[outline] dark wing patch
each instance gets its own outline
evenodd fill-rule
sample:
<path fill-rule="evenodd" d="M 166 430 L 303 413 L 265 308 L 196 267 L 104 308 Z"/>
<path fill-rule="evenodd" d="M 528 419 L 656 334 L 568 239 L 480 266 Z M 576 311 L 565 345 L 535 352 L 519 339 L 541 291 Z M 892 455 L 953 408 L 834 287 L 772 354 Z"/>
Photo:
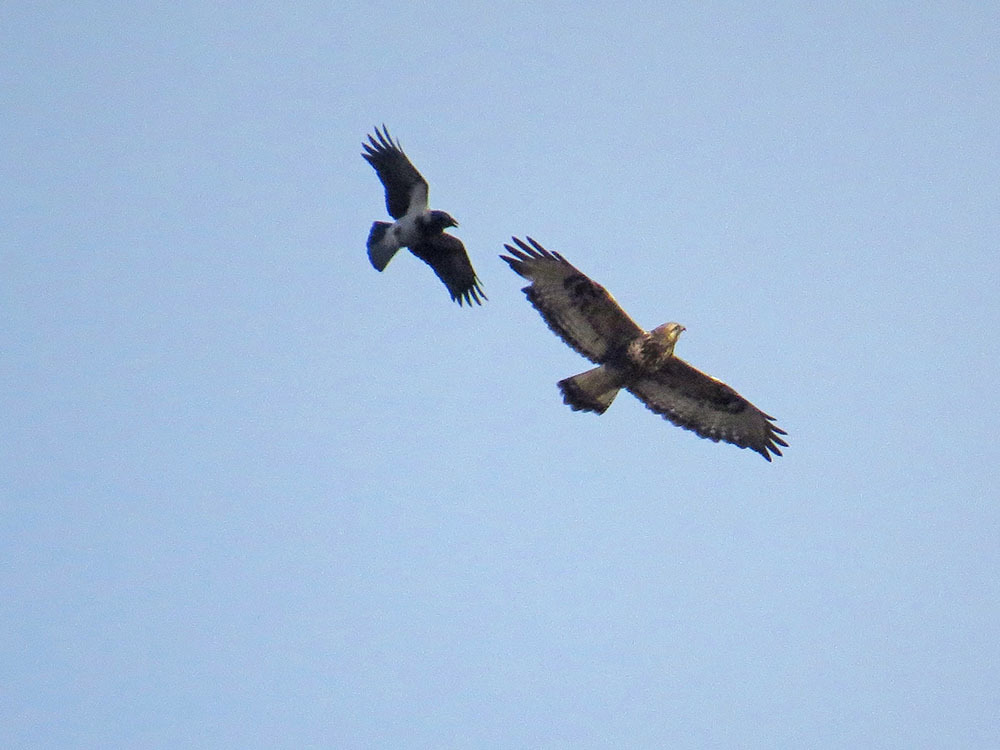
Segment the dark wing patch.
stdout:
<path fill-rule="evenodd" d="M 463 244 L 459 239 L 446 233 L 439 233 L 409 248 L 413 254 L 431 266 L 435 273 L 447 287 L 452 299 L 460 304 L 480 304 L 487 299 L 480 286 L 479 281 Z"/>
<path fill-rule="evenodd" d="M 421 209 L 426 209 L 428 201 L 428 184 L 406 156 L 398 143 L 393 141 L 384 124 L 381 131 L 375 127 L 375 135 L 368 135 L 368 143 L 363 144 L 364 151 L 362 155 L 376 171 L 385 189 L 386 208 L 393 218 L 398 219 L 406 215 L 412 205 L 416 204 Z"/>
<path fill-rule="evenodd" d="M 698 370 L 677 358 L 672 358 L 657 371 L 645 374 L 629 384 L 627 388 L 651 410 L 677 425 L 715 442 L 722 441 L 755 451 L 771 462 L 771 454 L 782 456 L 779 446 L 788 446 L 780 436 L 788 433 L 773 424 L 774 418 L 761 411 L 726 384 Z"/>
<path fill-rule="evenodd" d="M 643 333 L 642 329 L 630 318 L 606 289 L 583 274 L 558 253 L 548 251 L 531 238 L 527 238 L 529 244 L 514 236 L 515 247 L 506 243 L 504 247 L 511 254 L 499 256 L 517 273 L 533 283 L 522 290 L 531 303 L 539 312 L 549 327 L 569 346 L 595 363 L 602 363 L 608 356 L 624 347 L 630 340 Z"/>

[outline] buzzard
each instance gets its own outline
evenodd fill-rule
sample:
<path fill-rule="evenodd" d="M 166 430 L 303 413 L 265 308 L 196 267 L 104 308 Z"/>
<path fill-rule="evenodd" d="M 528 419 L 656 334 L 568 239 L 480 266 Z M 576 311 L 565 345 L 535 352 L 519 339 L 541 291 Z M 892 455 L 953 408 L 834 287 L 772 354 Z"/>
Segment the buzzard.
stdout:
<path fill-rule="evenodd" d="M 459 225 L 447 212 L 428 209 L 428 184 L 383 125 L 381 131 L 375 127 L 375 136 L 369 135 L 362 155 L 375 170 L 385 189 L 385 199 L 388 212 L 396 221 L 392 223 L 377 221 L 373 223 L 367 242 L 368 255 L 372 265 L 381 272 L 400 248 L 405 247 L 431 267 L 447 288 L 453 300 L 461 304 L 481 303 L 486 299 L 463 244 L 458 238 L 444 232 L 446 228 Z"/>
<path fill-rule="evenodd" d="M 684 327 L 672 321 L 646 332 L 630 318 L 608 291 L 567 262 L 559 253 L 550 252 L 528 236 L 528 244 L 517 238 L 512 238 L 517 247 L 504 245 L 510 255 L 500 255 L 517 274 L 533 282 L 522 290 L 550 328 L 572 348 L 599 366 L 558 383 L 565 402 L 571 409 L 604 413 L 622 387 L 630 391 L 652 411 L 679 425 L 715 442 L 720 440 L 754 450 L 771 462 L 771 453 L 780 456 L 786 432 L 773 424 L 774 418 L 762 412 L 726 384 L 698 370 L 673 355 L 675 344 Z"/>

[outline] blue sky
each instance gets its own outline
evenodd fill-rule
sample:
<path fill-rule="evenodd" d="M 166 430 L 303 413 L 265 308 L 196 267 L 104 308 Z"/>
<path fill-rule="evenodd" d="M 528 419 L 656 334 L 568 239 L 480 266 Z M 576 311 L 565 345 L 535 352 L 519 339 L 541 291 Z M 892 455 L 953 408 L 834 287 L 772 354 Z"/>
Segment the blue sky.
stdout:
<path fill-rule="evenodd" d="M 739 3 L 540 4 L 311 2 L 130 5 L 85 2 L 8 8 L 1 23 L 3 180 L 0 184 L 0 344 L 2 348 L 0 726 L 7 747 L 534 747 L 994 747 L 1000 744 L 1000 558 L 996 447 L 1000 122 L 999 12 L 984 3 L 848 3 L 824 9 L 779 2 L 762 11 Z M 531 235 L 606 286 L 640 324 L 684 323 L 677 354 L 738 389 L 786 428 L 790 446 L 775 463 L 672 427 L 625 393 L 603 417 L 569 411 L 554 384 L 588 365 L 547 330 L 498 254 L 513 235 Z M 404 252 L 380 275 L 364 256 L 369 223 L 385 218 L 381 185 L 359 153 L 365 134 L 384 121 L 430 183 L 432 204 L 453 213 L 490 301 L 480 309 L 458 308 L 425 265 Z"/>

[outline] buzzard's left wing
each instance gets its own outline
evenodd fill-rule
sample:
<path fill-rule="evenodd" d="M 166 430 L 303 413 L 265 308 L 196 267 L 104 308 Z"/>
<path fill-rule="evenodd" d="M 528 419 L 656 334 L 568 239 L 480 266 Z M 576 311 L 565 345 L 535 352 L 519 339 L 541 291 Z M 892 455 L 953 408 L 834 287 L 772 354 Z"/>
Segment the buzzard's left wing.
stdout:
<path fill-rule="evenodd" d="M 696 369 L 674 356 L 662 367 L 630 384 L 626 387 L 651 410 L 663 416 L 675 424 L 716 442 L 721 440 L 745 448 L 750 448 L 771 462 L 771 454 L 782 455 L 778 446 L 788 446 L 780 436 L 788 433 L 773 424 L 774 419 L 757 408 L 726 384 Z"/>
<path fill-rule="evenodd" d="M 440 233 L 410 247 L 412 253 L 431 266 L 437 275 L 449 290 L 452 299 L 460 304 L 482 304 L 482 300 L 487 299 L 480 286 L 476 274 L 462 242 L 457 238 L 446 233 Z"/>
<path fill-rule="evenodd" d="M 368 135 L 369 143 L 363 144 L 364 150 L 363 156 L 376 171 L 385 189 L 386 206 L 389 214 L 396 219 L 402 218 L 413 208 L 421 210 L 426 209 L 428 204 L 428 183 L 405 155 L 398 143 L 393 141 L 387 130 L 383 124 L 381 132 L 376 127 L 374 136 Z"/>
<path fill-rule="evenodd" d="M 557 253 L 548 251 L 528 236 L 529 245 L 515 237 L 512 241 L 518 246 L 504 245 L 510 256 L 500 256 L 517 273 L 533 283 L 522 290 L 531 303 L 539 312 L 550 328 L 572 348 L 595 363 L 601 363 L 610 354 L 619 350 L 644 332 L 628 315 L 606 289 L 586 276 Z"/>

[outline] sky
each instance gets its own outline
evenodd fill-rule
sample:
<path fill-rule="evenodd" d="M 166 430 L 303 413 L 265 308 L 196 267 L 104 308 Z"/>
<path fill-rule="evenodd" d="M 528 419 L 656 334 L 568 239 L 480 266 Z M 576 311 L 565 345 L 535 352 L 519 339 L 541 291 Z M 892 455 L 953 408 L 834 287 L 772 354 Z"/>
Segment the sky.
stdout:
<path fill-rule="evenodd" d="M 992 748 L 1000 746 L 1000 523 L 996 436 L 1000 260 L 1000 12 L 988 3 L 576 3 L 386 2 L 100 3 L 13 3 L 0 20 L 0 505 L 0 735 L 8 748 L 802 748 Z M 608 288 L 640 325 L 685 324 L 676 354 L 735 387 L 786 429 L 789 446 L 775 462 L 672 426 L 624 392 L 603 416 L 570 411 L 554 383 L 589 366 L 545 327 L 498 254 L 513 235 L 533 237 Z M 404 251 L 380 274 L 369 265 L 364 245 L 371 222 L 386 219 L 381 184 L 360 153 L 365 136 L 384 122 L 429 182 L 432 206 L 452 213 L 490 301 L 472 309 L 454 304 L 429 268 Z"/>

